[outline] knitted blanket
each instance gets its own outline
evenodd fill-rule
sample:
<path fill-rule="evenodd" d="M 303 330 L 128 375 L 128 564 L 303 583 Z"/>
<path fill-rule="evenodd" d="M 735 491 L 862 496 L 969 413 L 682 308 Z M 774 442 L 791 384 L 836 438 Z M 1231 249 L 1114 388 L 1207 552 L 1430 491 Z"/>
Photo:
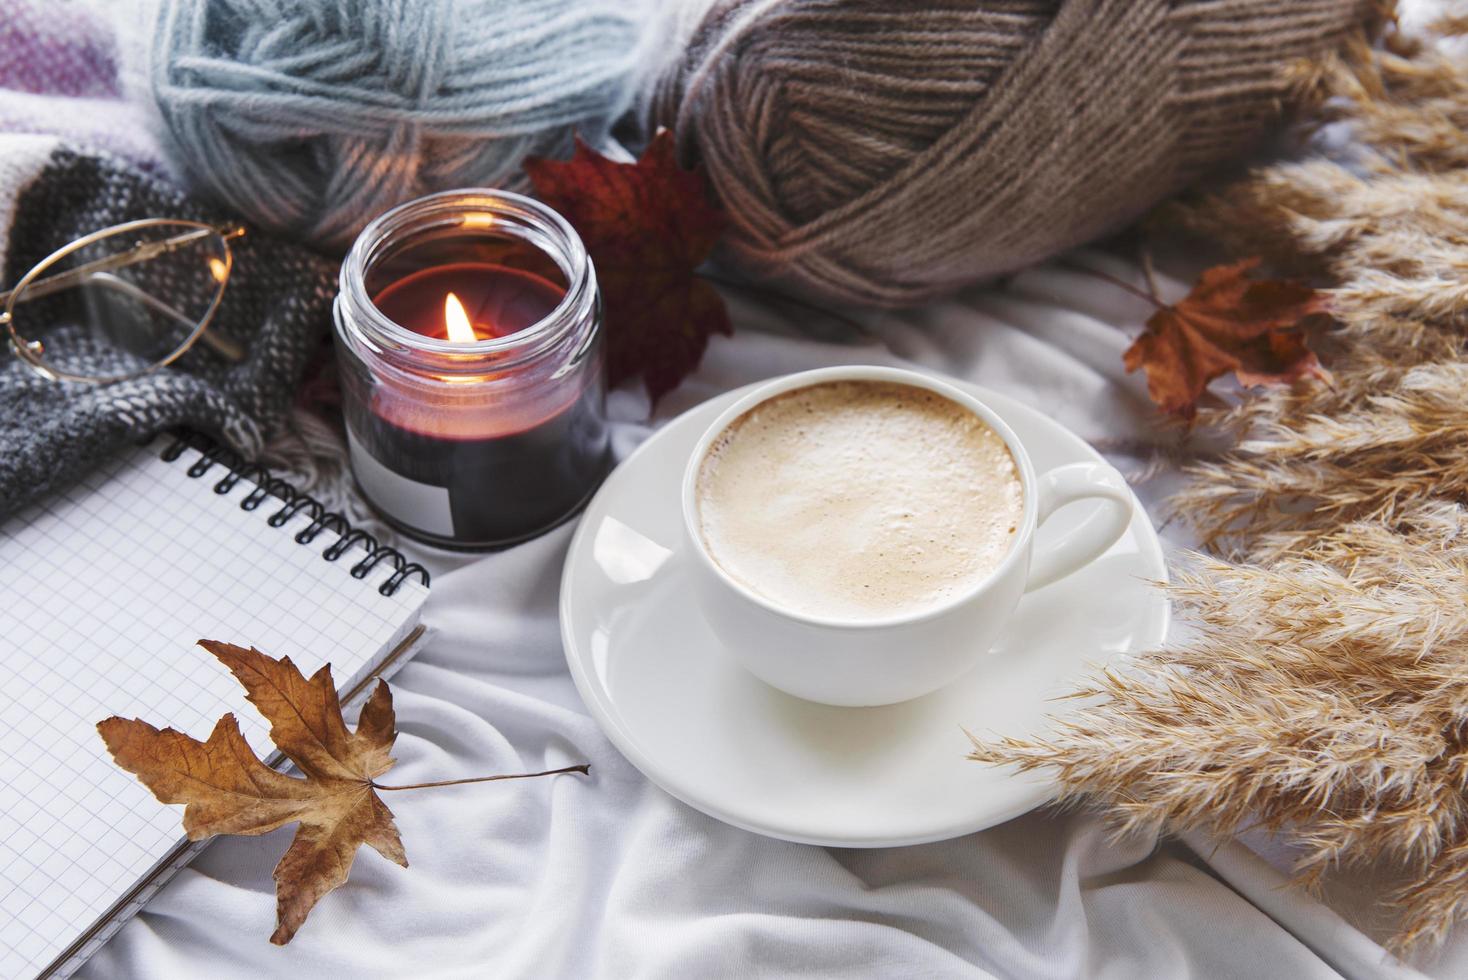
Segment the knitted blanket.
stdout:
<path fill-rule="evenodd" d="M 328 329 L 334 270 L 329 263 L 298 247 L 249 233 L 234 246 L 235 266 L 210 329 L 240 343 L 247 355 L 240 363 L 226 363 L 201 348 L 149 377 L 103 386 L 47 380 L 17 358 L 8 343 L 0 342 L 0 517 L 39 496 L 63 488 L 121 443 L 181 424 L 211 433 L 252 458 L 284 421 L 301 376 Z M 140 217 L 176 217 L 220 222 L 227 216 L 195 203 L 174 186 L 140 109 L 122 97 L 112 30 L 100 5 L 17 0 L 7 6 L 0 47 L 0 290 L 14 284 L 36 262 L 81 234 Z"/>
<path fill-rule="evenodd" d="M 250 458 L 258 455 L 270 433 L 281 425 L 305 368 L 327 332 L 333 288 L 333 267 L 307 250 L 248 233 L 235 242 L 235 263 L 221 303 L 209 329 L 241 343 L 247 354 L 240 363 L 227 363 L 199 346 L 169 367 L 146 376 L 102 386 L 49 380 L 36 372 L 7 345 L 0 354 L 0 516 L 72 482 L 94 462 L 124 443 L 180 424 L 211 433 Z M 35 263 L 79 235 L 121 222 L 154 216 L 219 221 L 223 216 L 196 205 L 171 185 L 114 156 L 87 153 L 41 137 L 0 136 L 0 248 L 5 282 L 14 283 Z"/>

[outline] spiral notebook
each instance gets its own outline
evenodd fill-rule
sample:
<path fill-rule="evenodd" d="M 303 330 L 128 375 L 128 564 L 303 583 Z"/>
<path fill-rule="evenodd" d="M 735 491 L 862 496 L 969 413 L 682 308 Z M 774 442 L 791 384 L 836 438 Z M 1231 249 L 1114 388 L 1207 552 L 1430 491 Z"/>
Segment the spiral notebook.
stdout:
<path fill-rule="evenodd" d="M 71 490 L 0 522 L 0 977 L 67 977 L 199 849 L 181 834 L 182 807 L 160 804 L 138 780 L 113 764 L 94 725 L 114 713 L 172 727 L 204 739 L 220 715 L 234 711 L 246 739 L 261 757 L 280 766 L 265 724 L 224 666 L 195 643 L 203 637 L 255 646 L 274 656 L 289 655 L 307 675 L 330 661 L 344 703 L 402 663 L 423 631 L 418 618 L 427 592 L 427 573 L 258 467 L 247 467 L 207 441 L 191 437 L 163 439 L 112 458 Z"/>

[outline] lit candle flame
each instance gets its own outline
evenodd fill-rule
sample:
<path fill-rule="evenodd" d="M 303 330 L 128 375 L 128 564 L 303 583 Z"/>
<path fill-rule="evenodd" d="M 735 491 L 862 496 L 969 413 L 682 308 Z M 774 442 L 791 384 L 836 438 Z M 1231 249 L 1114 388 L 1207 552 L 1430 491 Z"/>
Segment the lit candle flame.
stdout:
<path fill-rule="evenodd" d="M 459 343 L 473 343 L 479 339 L 473 327 L 461 302 L 454 293 L 450 292 L 446 294 L 445 305 L 445 321 L 448 340 Z"/>

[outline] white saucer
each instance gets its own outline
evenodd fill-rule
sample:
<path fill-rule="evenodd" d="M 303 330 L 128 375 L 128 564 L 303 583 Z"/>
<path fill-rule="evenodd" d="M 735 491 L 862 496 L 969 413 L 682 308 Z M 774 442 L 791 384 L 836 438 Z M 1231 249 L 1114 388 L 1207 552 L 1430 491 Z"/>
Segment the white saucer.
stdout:
<path fill-rule="evenodd" d="M 682 570 L 679 482 L 688 455 L 702 431 L 741 392 L 732 392 L 692 409 L 660 430 L 615 470 L 586 509 L 570 546 L 562 580 L 560 618 L 567 663 L 581 696 L 613 744 L 652 781 L 691 806 L 738 827 L 791 841 L 848 847 L 907 845 L 944 839 L 984 829 L 1029 810 L 1053 795 L 1053 781 L 965 760 L 970 747 L 964 728 L 983 736 L 1037 734 L 1048 729 L 1047 717 L 1074 710 L 1075 701 L 1053 699 L 1071 689 L 1086 667 L 1158 645 L 1167 633 L 1168 603 L 1149 583 L 1166 578 L 1160 542 L 1139 503 L 1129 532 L 1103 558 L 1065 580 L 1026 596 L 1001 643 L 975 669 L 940 691 L 900 705 L 845 709 L 806 702 L 769 688 L 732 660 L 695 610 Z M 1040 413 L 998 393 L 967 386 L 1008 422 L 1030 451 L 1037 469 L 1101 458 L 1086 443 Z M 1038 536 L 1066 531 L 1095 504 L 1079 503 L 1058 513 Z"/>

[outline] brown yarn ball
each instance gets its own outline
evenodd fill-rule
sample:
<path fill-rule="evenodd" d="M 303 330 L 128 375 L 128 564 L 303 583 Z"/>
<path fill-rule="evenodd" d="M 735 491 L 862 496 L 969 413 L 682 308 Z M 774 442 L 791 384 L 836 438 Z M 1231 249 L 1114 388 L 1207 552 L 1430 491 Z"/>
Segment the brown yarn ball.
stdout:
<path fill-rule="evenodd" d="M 672 127 L 687 158 L 701 159 L 732 220 L 725 256 L 750 274 L 839 301 L 900 307 L 1027 265 L 1118 229 L 1211 167 L 1250 148 L 1278 117 L 1291 88 L 1286 68 L 1341 44 L 1375 9 L 1369 0 L 724 0 L 705 15 L 679 65 L 663 79 L 652 105 L 653 120 Z"/>

